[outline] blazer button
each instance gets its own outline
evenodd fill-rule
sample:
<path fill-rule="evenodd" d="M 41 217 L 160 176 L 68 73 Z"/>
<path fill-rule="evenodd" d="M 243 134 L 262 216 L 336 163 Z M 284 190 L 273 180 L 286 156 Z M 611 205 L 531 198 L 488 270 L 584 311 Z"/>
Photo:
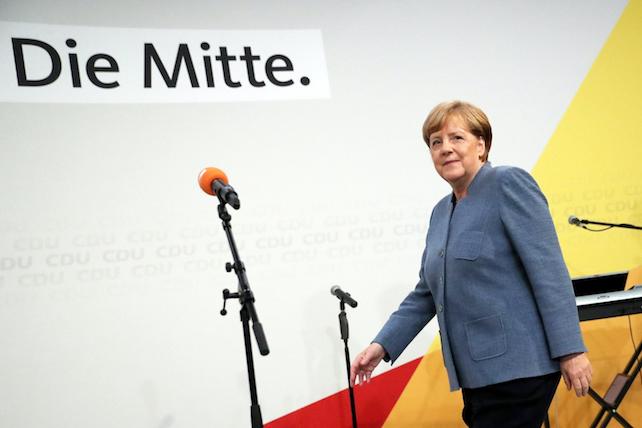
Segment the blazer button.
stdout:
<path fill-rule="evenodd" d="M 444 256 L 444 251 L 442 248 L 439 252 L 439 257 L 443 258 Z"/>
<path fill-rule="evenodd" d="M 443 305 L 441 304 L 439 304 L 438 308 L 438 312 L 441 313 L 443 312 Z"/>

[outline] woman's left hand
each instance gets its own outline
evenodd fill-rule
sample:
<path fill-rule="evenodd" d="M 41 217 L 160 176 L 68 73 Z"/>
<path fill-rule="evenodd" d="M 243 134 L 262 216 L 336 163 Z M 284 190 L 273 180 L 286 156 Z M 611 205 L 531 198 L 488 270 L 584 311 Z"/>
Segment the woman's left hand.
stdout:
<path fill-rule="evenodd" d="M 566 355 L 560 359 L 560 368 L 567 390 L 574 389 L 576 394 L 578 397 L 587 395 L 591 383 L 592 373 L 592 367 L 586 353 L 576 353 L 574 354 Z"/>

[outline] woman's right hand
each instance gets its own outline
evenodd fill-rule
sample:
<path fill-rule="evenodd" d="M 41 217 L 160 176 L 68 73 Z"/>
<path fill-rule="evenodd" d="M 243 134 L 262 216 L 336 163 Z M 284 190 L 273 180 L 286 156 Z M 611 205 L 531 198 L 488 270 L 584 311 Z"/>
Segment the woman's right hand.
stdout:
<path fill-rule="evenodd" d="M 373 371 L 384 357 L 386 353 L 385 349 L 378 343 L 371 343 L 368 347 L 358 354 L 351 365 L 350 374 L 350 385 L 354 386 L 358 376 L 359 383 L 369 382 Z"/>

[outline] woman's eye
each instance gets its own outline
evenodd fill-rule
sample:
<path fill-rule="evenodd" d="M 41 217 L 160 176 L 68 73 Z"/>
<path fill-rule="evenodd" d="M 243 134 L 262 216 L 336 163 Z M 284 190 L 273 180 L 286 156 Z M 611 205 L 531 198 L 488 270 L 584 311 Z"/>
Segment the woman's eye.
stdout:
<path fill-rule="evenodd" d="M 433 140 L 431 143 L 431 147 L 435 147 L 435 146 L 440 144 L 442 142 L 439 140 Z"/>

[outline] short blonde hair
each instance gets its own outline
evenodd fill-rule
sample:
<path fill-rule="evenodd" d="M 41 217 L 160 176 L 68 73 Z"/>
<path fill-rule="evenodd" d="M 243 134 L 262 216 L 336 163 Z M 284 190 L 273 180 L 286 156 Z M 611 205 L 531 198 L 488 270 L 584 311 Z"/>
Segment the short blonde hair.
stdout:
<path fill-rule="evenodd" d="M 478 137 L 483 139 L 485 144 L 485 151 L 480 160 L 487 161 L 492 141 L 492 129 L 487 116 L 481 109 L 469 103 L 456 100 L 448 102 L 442 102 L 432 109 L 425 121 L 422 128 L 423 140 L 429 145 L 429 139 L 431 134 L 441 129 L 447 120 L 452 116 L 457 116 L 465 122 L 469 132 Z"/>

